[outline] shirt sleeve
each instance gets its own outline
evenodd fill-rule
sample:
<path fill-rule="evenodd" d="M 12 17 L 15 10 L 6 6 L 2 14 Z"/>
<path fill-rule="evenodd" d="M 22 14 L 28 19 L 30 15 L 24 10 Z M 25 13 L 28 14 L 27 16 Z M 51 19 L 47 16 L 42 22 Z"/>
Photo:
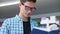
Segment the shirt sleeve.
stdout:
<path fill-rule="evenodd" d="M 1 29 L 1 34 L 8 34 L 8 23 L 10 22 L 6 19 L 3 23 Z"/>

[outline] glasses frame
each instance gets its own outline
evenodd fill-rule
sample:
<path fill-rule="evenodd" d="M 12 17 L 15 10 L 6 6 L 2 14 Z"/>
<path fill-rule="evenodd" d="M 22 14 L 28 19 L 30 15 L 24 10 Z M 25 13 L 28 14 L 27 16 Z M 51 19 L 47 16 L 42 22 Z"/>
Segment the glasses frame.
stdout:
<path fill-rule="evenodd" d="M 25 6 L 25 10 L 29 11 L 29 10 L 33 11 L 37 9 L 34 7 L 34 8 L 24 5 L 24 3 L 21 4 Z"/>

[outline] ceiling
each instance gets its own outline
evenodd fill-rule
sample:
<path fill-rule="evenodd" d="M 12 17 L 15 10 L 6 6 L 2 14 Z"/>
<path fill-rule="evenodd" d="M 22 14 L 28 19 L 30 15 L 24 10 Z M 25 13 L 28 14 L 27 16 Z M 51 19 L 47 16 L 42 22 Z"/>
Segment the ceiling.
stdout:
<path fill-rule="evenodd" d="M 20 1 L 18 0 L 0 0 L 0 4 L 3 3 L 7 3 L 11 2 Z"/>
<path fill-rule="evenodd" d="M 32 15 L 36 15 L 43 14 L 51 13 L 60 12 L 60 0 L 38 0 L 36 4 L 36 8 L 38 8 L 34 11 L 33 11 Z M 15 5 L 12 5 L 0 7 L 0 18 L 5 18 L 12 17 L 19 13 L 19 8 L 18 4 L 13 4 Z M 0 0 L 0 5 L 3 4 L 8 3 L 12 3 L 16 1 L 19 2 L 19 0 Z"/>

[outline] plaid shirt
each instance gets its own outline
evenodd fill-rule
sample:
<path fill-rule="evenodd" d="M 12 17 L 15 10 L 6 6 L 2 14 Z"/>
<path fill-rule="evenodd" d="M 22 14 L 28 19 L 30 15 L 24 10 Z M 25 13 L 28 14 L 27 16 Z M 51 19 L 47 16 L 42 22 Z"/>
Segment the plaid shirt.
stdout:
<path fill-rule="evenodd" d="M 15 17 L 6 19 L 2 25 L 1 33 L 0 34 L 24 34 L 23 29 L 23 21 L 17 14 Z M 37 24 L 34 20 L 33 22 L 31 18 L 30 18 L 31 30 L 32 32 L 33 26 L 34 28 Z"/>

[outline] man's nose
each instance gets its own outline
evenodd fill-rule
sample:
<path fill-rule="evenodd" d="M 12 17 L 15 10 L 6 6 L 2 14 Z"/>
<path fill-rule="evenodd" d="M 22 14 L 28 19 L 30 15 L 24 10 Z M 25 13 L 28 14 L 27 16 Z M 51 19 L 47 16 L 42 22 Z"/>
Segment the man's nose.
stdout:
<path fill-rule="evenodd" d="M 28 12 L 31 13 L 33 11 L 29 10 Z"/>

